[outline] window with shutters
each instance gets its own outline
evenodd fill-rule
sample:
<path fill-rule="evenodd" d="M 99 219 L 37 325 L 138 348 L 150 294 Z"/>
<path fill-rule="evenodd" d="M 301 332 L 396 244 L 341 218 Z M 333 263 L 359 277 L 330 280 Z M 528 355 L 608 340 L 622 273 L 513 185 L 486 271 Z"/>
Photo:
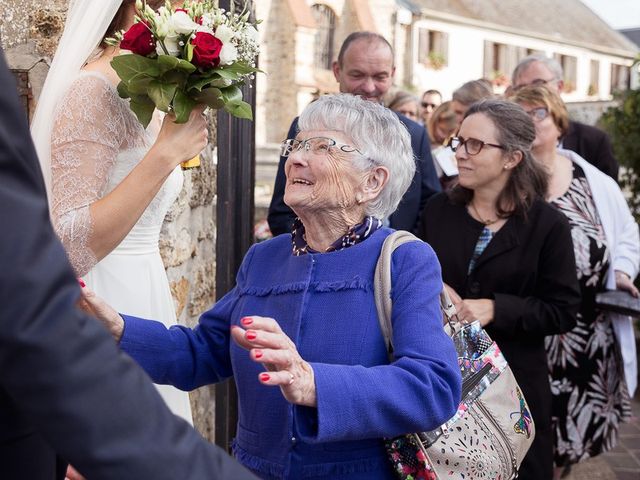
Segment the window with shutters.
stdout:
<path fill-rule="evenodd" d="M 587 95 L 592 96 L 597 95 L 599 91 L 599 77 L 600 65 L 599 61 L 595 60 L 590 60 L 590 80 Z"/>
<path fill-rule="evenodd" d="M 616 64 L 611 64 L 611 86 L 610 91 L 612 94 L 616 92 L 630 89 L 630 68 L 627 66 Z"/>
<path fill-rule="evenodd" d="M 520 59 L 526 56 L 526 50 L 521 47 L 490 41 L 484 41 L 484 47 L 483 76 L 492 82 L 492 84 L 498 87 L 505 87 L 509 83 L 511 74 Z"/>
<path fill-rule="evenodd" d="M 418 62 L 426 66 L 438 70 L 448 65 L 448 44 L 449 42 L 448 33 L 422 28 L 418 28 Z"/>
<path fill-rule="evenodd" d="M 311 8 L 312 13 L 317 25 L 317 29 L 315 37 L 315 59 L 314 64 L 317 68 L 326 69 L 331 69 L 334 58 L 334 43 L 336 24 L 336 15 L 330 7 L 322 4 L 314 4 Z"/>
<path fill-rule="evenodd" d="M 576 89 L 577 77 L 577 58 L 573 56 L 560 54 L 554 54 L 554 58 L 559 62 L 563 70 L 564 78 L 562 79 L 564 83 L 563 91 L 569 93 Z"/>

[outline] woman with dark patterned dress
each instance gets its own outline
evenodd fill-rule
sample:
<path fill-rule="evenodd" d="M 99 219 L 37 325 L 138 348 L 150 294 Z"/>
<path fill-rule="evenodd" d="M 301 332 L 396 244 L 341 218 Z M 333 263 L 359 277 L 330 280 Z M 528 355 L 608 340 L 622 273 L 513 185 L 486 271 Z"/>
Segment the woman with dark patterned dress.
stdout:
<path fill-rule="evenodd" d="M 640 251 L 637 226 L 617 184 L 572 151 L 557 149 L 558 140 L 569 124 L 566 109 L 558 95 L 542 86 L 531 86 L 519 90 L 512 98 L 530 113 L 536 125 L 536 137 L 532 151 L 551 173 L 548 200 L 567 217 L 571 226 L 577 272 L 583 299 L 576 327 L 566 334 L 547 337 L 546 342 L 553 397 L 553 425 L 555 433 L 555 464 L 568 470 L 572 464 L 610 450 L 617 442 L 619 424 L 630 416 L 630 395 L 635 389 L 636 372 L 632 361 L 626 380 L 620 343 L 631 335 L 629 319 L 611 315 L 596 308 L 595 295 L 607 289 L 623 289 L 638 297 L 638 292 L 632 281 L 638 272 Z"/>

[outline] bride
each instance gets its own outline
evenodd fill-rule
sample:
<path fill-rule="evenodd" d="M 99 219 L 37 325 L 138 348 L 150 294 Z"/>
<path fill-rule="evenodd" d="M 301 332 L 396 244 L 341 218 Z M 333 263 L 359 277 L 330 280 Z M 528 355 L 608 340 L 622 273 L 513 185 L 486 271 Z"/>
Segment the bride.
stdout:
<path fill-rule="evenodd" d="M 143 128 L 129 108 L 128 102 L 119 97 L 116 89 L 119 79 L 109 63 L 120 51 L 104 43 L 104 39 L 133 24 L 135 8 L 134 0 L 72 0 L 61 40 L 43 89 L 32 125 L 32 131 L 48 191 L 52 220 L 78 276 L 119 310 L 146 318 L 159 318 L 168 326 L 176 323 L 175 309 L 158 246 L 159 236 L 164 217 L 181 190 L 183 179 L 179 163 L 195 156 L 207 145 L 207 132 L 201 109 L 194 110 L 187 124 L 177 125 L 172 115 L 156 116 L 147 129 Z M 157 388 L 174 413 L 192 422 L 188 393 L 164 385 Z M 146 1 L 155 9 L 165 1 Z"/>

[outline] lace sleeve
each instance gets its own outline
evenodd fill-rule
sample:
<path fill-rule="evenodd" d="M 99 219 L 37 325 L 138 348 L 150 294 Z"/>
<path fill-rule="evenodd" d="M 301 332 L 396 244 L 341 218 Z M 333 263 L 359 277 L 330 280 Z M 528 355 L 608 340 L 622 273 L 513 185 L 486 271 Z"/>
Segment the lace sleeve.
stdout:
<path fill-rule="evenodd" d="M 124 124 L 121 113 L 121 100 L 106 80 L 94 75 L 83 75 L 74 82 L 57 110 L 51 138 L 52 206 L 52 214 L 54 226 L 64 245 L 72 265 L 78 276 L 84 275 L 99 261 L 89 246 L 93 228 L 90 205 L 104 195 L 109 175 L 115 163 L 124 133 Z"/>

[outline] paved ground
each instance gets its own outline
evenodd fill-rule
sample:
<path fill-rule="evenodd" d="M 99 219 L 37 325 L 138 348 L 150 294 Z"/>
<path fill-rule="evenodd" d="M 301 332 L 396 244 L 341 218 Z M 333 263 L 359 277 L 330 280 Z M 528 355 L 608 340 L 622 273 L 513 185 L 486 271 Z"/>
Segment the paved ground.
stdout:
<path fill-rule="evenodd" d="M 622 425 L 619 442 L 615 449 L 605 454 L 574 466 L 570 475 L 564 480 L 640 480 L 640 392 L 632 402 L 633 416 L 630 422 Z"/>

